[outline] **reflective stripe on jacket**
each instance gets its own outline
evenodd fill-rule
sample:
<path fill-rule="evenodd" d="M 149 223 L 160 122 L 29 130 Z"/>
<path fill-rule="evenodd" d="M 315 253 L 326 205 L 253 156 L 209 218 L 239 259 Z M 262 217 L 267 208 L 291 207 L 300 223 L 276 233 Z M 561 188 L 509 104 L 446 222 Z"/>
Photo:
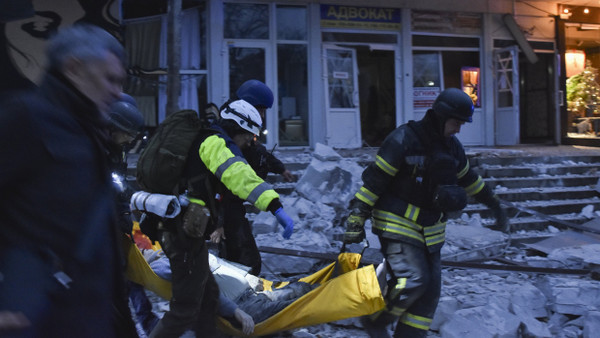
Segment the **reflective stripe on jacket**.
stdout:
<path fill-rule="evenodd" d="M 433 201 L 437 184 L 455 184 L 463 187 L 470 196 L 479 194 L 485 185 L 481 177 L 470 168 L 464 149 L 456 137 L 444 138 L 440 136 L 431 117 L 432 112 L 428 112 L 424 119 L 413 123 L 427 137 L 419 137 L 415 129 L 407 124 L 398 127 L 387 136 L 380 148 L 373 163 L 366 168 L 362 175 L 363 185 L 354 197 L 372 208 L 373 233 L 388 238 L 426 247 L 432 252 L 440 249 L 445 240 L 446 215 L 438 209 Z M 453 159 L 455 163 L 451 170 L 441 171 L 436 165 L 432 165 L 432 159 L 440 155 Z"/>
<path fill-rule="evenodd" d="M 215 175 L 231 192 L 240 198 L 248 201 L 262 211 L 266 211 L 270 203 L 280 197 L 273 189 L 271 185 L 263 181 L 248 164 L 244 158 L 240 156 L 236 156 L 227 146 L 225 140 L 217 134 L 208 137 L 202 142 L 198 150 L 200 158 L 209 171 Z"/>

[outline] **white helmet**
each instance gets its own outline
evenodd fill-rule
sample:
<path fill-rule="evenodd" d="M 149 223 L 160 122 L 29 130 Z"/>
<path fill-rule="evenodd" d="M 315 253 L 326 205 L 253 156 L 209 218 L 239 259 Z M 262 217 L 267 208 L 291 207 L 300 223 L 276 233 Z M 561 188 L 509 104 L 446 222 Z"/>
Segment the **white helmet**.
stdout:
<path fill-rule="evenodd" d="M 262 120 L 258 111 L 249 103 L 243 100 L 238 100 L 230 103 L 222 110 L 220 114 L 222 119 L 226 119 L 233 120 L 242 128 L 256 135 L 258 135 L 260 132 L 262 124 Z"/>

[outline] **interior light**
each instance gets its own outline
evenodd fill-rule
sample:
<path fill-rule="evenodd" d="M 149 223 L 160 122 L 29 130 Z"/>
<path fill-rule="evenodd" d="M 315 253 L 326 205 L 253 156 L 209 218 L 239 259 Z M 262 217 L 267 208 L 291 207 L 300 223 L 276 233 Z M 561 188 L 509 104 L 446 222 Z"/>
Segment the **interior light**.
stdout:
<path fill-rule="evenodd" d="M 566 77 L 570 77 L 580 73 L 584 71 L 585 65 L 586 56 L 584 50 L 567 50 L 565 53 Z"/>
<path fill-rule="evenodd" d="M 580 24 L 580 30 L 600 30 L 600 25 L 598 24 Z"/>
<path fill-rule="evenodd" d="M 586 14 L 589 14 L 589 10 L 590 9 L 586 8 L 582 11 Z"/>
<path fill-rule="evenodd" d="M 567 14 L 570 12 L 568 8 L 564 8 L 566 9 L 563 9 L 563 11 L 566 15 Z"/>

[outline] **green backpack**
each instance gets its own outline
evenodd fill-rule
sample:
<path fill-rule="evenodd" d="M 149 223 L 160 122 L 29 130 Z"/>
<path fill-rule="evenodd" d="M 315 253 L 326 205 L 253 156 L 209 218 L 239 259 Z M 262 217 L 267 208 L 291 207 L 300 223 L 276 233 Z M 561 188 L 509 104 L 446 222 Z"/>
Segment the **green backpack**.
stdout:
<path fill-rule="evenodd" d="M 141 189 L 148 192 L 166 194 L 178 194 L 179 185 L 189 151 L 193 142 L 203 129 L 207 128 L 207 121 L 199 116 L 196 111 L 187 109 L 175 112 L 169 115 L 159 126 L 140 155 L 137 165 L 136 178 Z"/>

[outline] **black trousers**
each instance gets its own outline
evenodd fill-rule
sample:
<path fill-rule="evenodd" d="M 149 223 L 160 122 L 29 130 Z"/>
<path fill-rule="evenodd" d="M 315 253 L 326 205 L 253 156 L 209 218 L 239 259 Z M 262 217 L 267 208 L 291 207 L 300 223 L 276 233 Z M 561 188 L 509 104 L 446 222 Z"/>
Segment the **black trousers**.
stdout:
<path fill-rule="evenodd" d="M 149 337 L 178 337 L 188 330 L 193 332 L 198 337 L 213 337 L 219 335 L 216 330 L 216 314 L 218 306 L 219 289 L 209 268 L 207 246 L 203 238 L 192 238 L 180 232 L 163 230 L 158 233 L 160 243 L 170 263 L 172 275 L 172 297 L 170 301 L 170 308 L 152 331 Z"/>
<path fill-rule="evenodd" d="M 226 210 L 223 217 L 225 238 L 224 245 L 220 247 L 219 257 L 251 267 L 250 273 L 256 276 L 260 274 L 262 263 L 260 254 L 252 231 L 252 227 L 246 217 L 246 210 L 242 200 L 229 194 L 224 199 L 224 206 Z"/>

